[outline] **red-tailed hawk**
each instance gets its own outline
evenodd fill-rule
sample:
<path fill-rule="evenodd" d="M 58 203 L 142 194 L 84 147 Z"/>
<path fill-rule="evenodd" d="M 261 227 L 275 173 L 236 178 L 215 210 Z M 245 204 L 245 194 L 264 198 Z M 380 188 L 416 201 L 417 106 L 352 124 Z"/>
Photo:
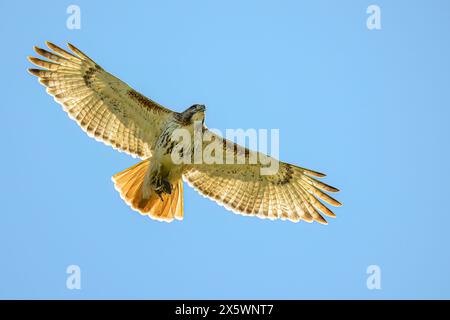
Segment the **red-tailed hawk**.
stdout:
<path fill-rule="evenodd" d="M 47 41 L 47 45 L 53 52 L 35 47 L 36 52 L 49 61 L 29 56 L 30 62 L 44 69 L 29 69 L 30 73 L 37 76 L 48 92 L 79 125 L 88 135 L 116 149 L 142 159 L 139 163 L 113 176 L 115 187 L 125 202 L 135 210 L 154 219 L 167 222 L 183 218 L 183 179 L 200 193 L 228 209 L 241 214 L 273 219 L 327 223 L 322 215 L 335 216 L 320 200 L 335 206 L 341 206 L 339 202 L 323 191 L 337 192 L 337 189 L 317 180 L 325 175 L 318 172 L 281 162 L 276 173 L 269 175 L 262 175 L 262 163 L 201 163 L 191 162 L 177 163 L 173 162 L 174 142 L 171 136 L 177 128 L 186 130 L 190 135 L 194 135 L 194 123 L 201 122 L 201 133 L 209 135 L 208 141 L 202 141 L 200 147 L 205 148 L 213 142 L 223 151 L 224 157 L 229 156 L 233 159 L 242 156 L 245 160 L 263 155 L 222 138 L 208 130 L 204 125 L 205 109 L 204 105 L 194 105 L 180 113 L 172 111 L 147 98 L 105 70 L 73 45 L 68 44 L 69 52 Z M 192 156 L 194 147 L 194 143 L 188 150 L 178 148 L 178 154 L 188 153 Z"/>

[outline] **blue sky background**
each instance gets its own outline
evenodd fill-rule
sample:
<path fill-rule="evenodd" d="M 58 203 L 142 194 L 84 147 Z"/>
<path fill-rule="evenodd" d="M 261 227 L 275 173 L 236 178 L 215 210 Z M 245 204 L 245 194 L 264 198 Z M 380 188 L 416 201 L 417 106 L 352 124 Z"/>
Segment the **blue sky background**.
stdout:
<path fill-rule="evenodd" d="M 1 114 L 2 156 L 0 160 L 0 298 L 192 298 L 298 299 L 303 298 L 450 298 L 450 212 L 444 200 L 449 197 L 450 77 L 450 2 L 446 1 L 312 1 L 132 1 L 122 4 L 110 1 L 1 1 L 0 33 L 2 41 Z M 280 159 L 327 173 L 326 182 L 343 190 L 337 197 L 344 203 L 328 226 L 304 223 L 274 222 L 234 215 L 185 187 L 185 221 L 169 224 L 156 222 L 130 210 L 115 191 L 110 177 L 138 161 L 86 137 L 27 71 L 33 44 L 43 46 L 46 39 L 61 45 L 71 41 L 109 71 L 158 102 L 179 111 L 196 102 L 208 105 L 207 126 L 218 128 L 280 128 Z M 383 30 L 369 31 L 366 27 L 366 9 L 371 4 L 381 5 Z M 66 7 L 72 3 L 81 6 L 81 30 L 66 29 Z M 382 268 L 381 290 L 366 289 L 366 267 L 375 264 Z M 66 289 L 66 267 L 72 264 L 80 265 L 82 290 Z"/>

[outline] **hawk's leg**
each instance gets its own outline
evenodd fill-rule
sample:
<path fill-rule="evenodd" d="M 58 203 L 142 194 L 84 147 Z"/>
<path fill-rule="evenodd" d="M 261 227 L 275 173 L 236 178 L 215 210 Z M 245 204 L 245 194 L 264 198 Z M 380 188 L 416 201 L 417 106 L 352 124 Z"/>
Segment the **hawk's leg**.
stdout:
<path fill-rule="evenodd" d="M 148 177 L 149 185 L 152 191 L 157 194 L 163 202 L 163 196 L 162 198 L 163 193 L 167 194 L 171 194 L 172 190 L 172 186 L 167 178 L 167 174 L 163 168 L 160 162 L 155 161 L 152 166 L 147 173 Z"/>
<path fill-rule="evenodd" d="M 162 179 L 160 178 L 156 180 L 155 187 L 155 191 L 162 201 L 163 200 L 162 195 L 162 193 L 171 194 L 172 190 L 172 186 L 169 181 L 165 180 L 167 179 Z"/>
<path fill-rule="evenodd" d="M 168 181 L 164 179 L 161 182 L 161 189 L 164 193 L 169 194 L 171 194 L 172 190 L 172 186 L 169 181 Z"/>

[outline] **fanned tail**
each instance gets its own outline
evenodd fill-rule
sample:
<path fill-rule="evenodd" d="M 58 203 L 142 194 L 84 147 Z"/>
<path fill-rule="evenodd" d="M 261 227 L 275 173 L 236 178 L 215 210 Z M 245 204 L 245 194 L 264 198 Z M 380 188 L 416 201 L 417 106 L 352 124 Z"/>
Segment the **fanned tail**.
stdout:
<path fill-rule="evenodd" d="M 149 167 L 150 161 L 145 160 L 123 171 L 118 173 L 112 177 L 116 189 L 120 194 L 123 200 L 133 209 L 139 212 L 143 215 L 147 215 L 156 220 L 170 222 L 174 219 L 183 220 L 183 183 L 180 178 L 173 186 L 171 194 L 162 193 L 160 198 L 155 192 L 147 199 L 142 198 L 142 188 L 145 176 Z"/>

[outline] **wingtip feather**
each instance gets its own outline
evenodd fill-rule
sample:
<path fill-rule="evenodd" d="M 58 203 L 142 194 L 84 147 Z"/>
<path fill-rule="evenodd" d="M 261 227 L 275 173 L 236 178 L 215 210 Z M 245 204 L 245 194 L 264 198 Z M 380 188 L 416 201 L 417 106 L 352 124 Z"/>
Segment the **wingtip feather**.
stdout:
<path fill-rule="evenodd" d="M 78 54 L 79 51 L 80 53 L 80 50 L 72 44 L 68 42 L 66 44 L 68 48 L 72 50 L 74 52 Z"/>
<path fill-rule="evenodd" d="M 39 72 L 41 71 L 40 69 L 30 68 L 28 68 L 27 71 L 31 74 L 35 76 L 39 76 Z"/>
<path fill-rule="evenodd" d="M 327 191 L 335 193 L 340 192 L 340 189 L 339 189 L 335 187 L 329 186 L 329 189 Z"/>
<path fill-rule="evenodd" d="M 326 219 L 324 218 L 319 214 L 319 216 L 315 218 L 315 222 L 316 221 L 321 224 L 324 225 L 328 225 L 328 223 Z"/>
<path fill-rule="evenodd" d="M 53 43 L 49 41 L 45 41 L 46 46 L 50 49 L 55 51 L 55 49 L 62 49 Z"/>
<path fill-rule="evenodd" d="M 35 62 L 39 62 L 37 61 L 41 60 L 33 56 L 27 56 L 28 61 L 34 64 L 38 64 Z"/>

